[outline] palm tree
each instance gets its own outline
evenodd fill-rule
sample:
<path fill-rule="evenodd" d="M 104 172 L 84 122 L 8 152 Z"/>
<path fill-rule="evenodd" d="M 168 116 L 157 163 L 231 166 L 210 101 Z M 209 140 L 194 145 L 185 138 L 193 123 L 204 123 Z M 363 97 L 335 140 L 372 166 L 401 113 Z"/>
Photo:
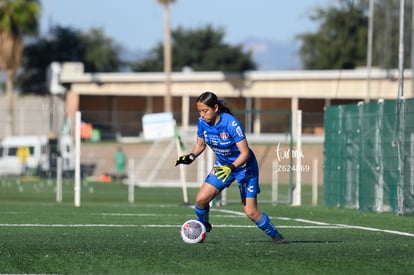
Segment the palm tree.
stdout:
<path fill-rule="evenodd" d="M 169 5 L 175 2 L 175 0 L 158 0 L 159 3 L 163 5 L 164 9 L 164 68 L 166 89 L 166 93 L 164 97 L 164 112 L 172 112 L 171 86 L 171 63 L 172 65 L 171 58 L 171 39 L 170 20 Z"/>
<path fill-rule="evenodd" d="M 13 134 L 13 115 L 14 111 L 13 94 L 13 83 L 15 79 L 17 69 L 20 63 L 24 47 L 23 42 L 24 35 L 33 35 L 37 33 L 38 29 L 38 19 L 40 12 L 40 5 L 38 0 L 0 0 L 0 71 L 6 71 L 6 91 L 8 106 L 5 134 L 7 136 Z"/>

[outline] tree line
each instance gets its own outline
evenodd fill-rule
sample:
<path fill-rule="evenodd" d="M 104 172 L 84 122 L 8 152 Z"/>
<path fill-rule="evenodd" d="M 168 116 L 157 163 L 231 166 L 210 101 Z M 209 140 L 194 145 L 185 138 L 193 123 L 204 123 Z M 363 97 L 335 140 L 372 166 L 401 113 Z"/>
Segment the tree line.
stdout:
<path fill-rule="evenodd" d="M 31 93 L 47 93 L 46 80 L 46 69 L 51 62 L 79 61 L 83 63 L 87 72 L 117 72 L 125 70 L 135 72 L 159 72 L 163 70 L 163 43 L 159 42 L 146 56 L 137 60 L 121 60 L 122 46 L 106 35 L 102 29 L 96 28 L 86 32 L 63 26 L 55 26 L 45 36 L 38 36 L 38 22 L 41 9 L 39 0 L 0 0 L 0 70 L 6 72 L 18 85 L 22 92 Z M 368 0 L 339 0 L 328 6 L 316 8 L 309 13 L 309 19 L 318 23 L 319 27 L 315 32 L 297 34 L 296 39 L 302 43 L 298 53 L 303 69 L 350 69 L 366 65 L 368 23 Z M 209 25 L 196 29 L 187 29 L 179 27 L 171 32 L 172 44 L 172 71 L 180 71 L 186 66 L 195 71 L 223 71 L 242 72 L 248 70 L 255 70 L 257 66 L 252 59 L 252 52 L 245 51 L 241 45 L 231 45 L 224 43 L 225 33 L 223 29 Z M 398 63 L 398 54 L 399 0 L 375 0 L 375 6 L 373 56 L 373 65 L 382 68 L 396 68 Z M 411 33 L 407 30 L 404 38 L 406 61 L 411 55 Z M 410 30 L 411 22 L 411 1 L 406 1 L 405 29 Z"/>
<path fill-rule="evenodd" d="M 304 33 L 297 35 L 297 39 L 301 41 L 301 47 L 299 53 L 304 69 L 352 69 L 362 66 L 366 66 L 368 26 L 369 14 L 369 0 L 337 0 L 335 3 L 327 7 L 322 7 L 312 10 L 309 16 L 310 20 L 317 22 L 319 26 L 318 30 L 313 33 Z M 400 0 L 375 0 L 374 5 L 372 59 L 372 65 L 383 69 L 398 68 L 398 60 L 400 4 Z M 407 61 L 411 56 L 411 43 L 412 1 L 405 1 L 404 14 L 404 59 Z M 410 63 L 405 61 L 406 67 L 410 67 Z"/>

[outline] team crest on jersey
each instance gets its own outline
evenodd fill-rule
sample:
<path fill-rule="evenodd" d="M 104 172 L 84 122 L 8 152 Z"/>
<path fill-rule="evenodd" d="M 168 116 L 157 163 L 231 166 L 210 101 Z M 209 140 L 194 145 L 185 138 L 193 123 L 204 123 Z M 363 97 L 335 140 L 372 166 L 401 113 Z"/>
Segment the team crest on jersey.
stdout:
<path fill-rule="evenodd" d="M 229 136 L 229 133 L 223 132 L 222 133 L 221 131 L 220 136 L 222 140 L 227 140 Z"/>

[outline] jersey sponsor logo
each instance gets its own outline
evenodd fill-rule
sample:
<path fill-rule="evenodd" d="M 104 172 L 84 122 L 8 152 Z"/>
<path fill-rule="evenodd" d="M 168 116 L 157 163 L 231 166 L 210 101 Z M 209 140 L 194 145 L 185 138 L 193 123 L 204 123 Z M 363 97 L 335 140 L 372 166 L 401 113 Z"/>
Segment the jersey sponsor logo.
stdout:
<path fill-rule="evenodd" d="M 239 136 L 239 137 L 243 137 L 243 135 L 244 137 L 243 132 L 240 126 L 239 125 L 236 129 L 236 131 Z"/>
<path fill-rule="evenodd" d="M 226 140 L 228 139 L 229 135 L 229 133 L 223 132 L 221 132 L 220 135 L 221 139 L 225 141 Z"/>
<path fill-rule="evenodd" d="M 222 149 L 216 146 L 210 146 L 214 153 L 217 153 L 215 154 L 223 156 L 227 156 L 231 155 L 231 153 L 230 149 Z"/>
<path fill-rule="evenodd" d="M 220 142 L 217 136 L 210 136 L 210 144 L 213 146 L 218 146 Z"/>

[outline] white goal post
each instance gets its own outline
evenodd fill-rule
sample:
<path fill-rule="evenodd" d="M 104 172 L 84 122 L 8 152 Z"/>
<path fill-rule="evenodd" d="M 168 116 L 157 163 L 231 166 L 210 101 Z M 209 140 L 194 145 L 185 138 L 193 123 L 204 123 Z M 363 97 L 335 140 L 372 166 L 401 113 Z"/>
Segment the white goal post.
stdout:
<path fill-rule="evenodd" d="M 81 149 L 81 130 L 80 132 L 81 126 L 81 112 L 77 110 L 75 117 L 75 174 L 74 195 L 74 204 L 76 207 L 80 207 L 81 203 Z"/>

